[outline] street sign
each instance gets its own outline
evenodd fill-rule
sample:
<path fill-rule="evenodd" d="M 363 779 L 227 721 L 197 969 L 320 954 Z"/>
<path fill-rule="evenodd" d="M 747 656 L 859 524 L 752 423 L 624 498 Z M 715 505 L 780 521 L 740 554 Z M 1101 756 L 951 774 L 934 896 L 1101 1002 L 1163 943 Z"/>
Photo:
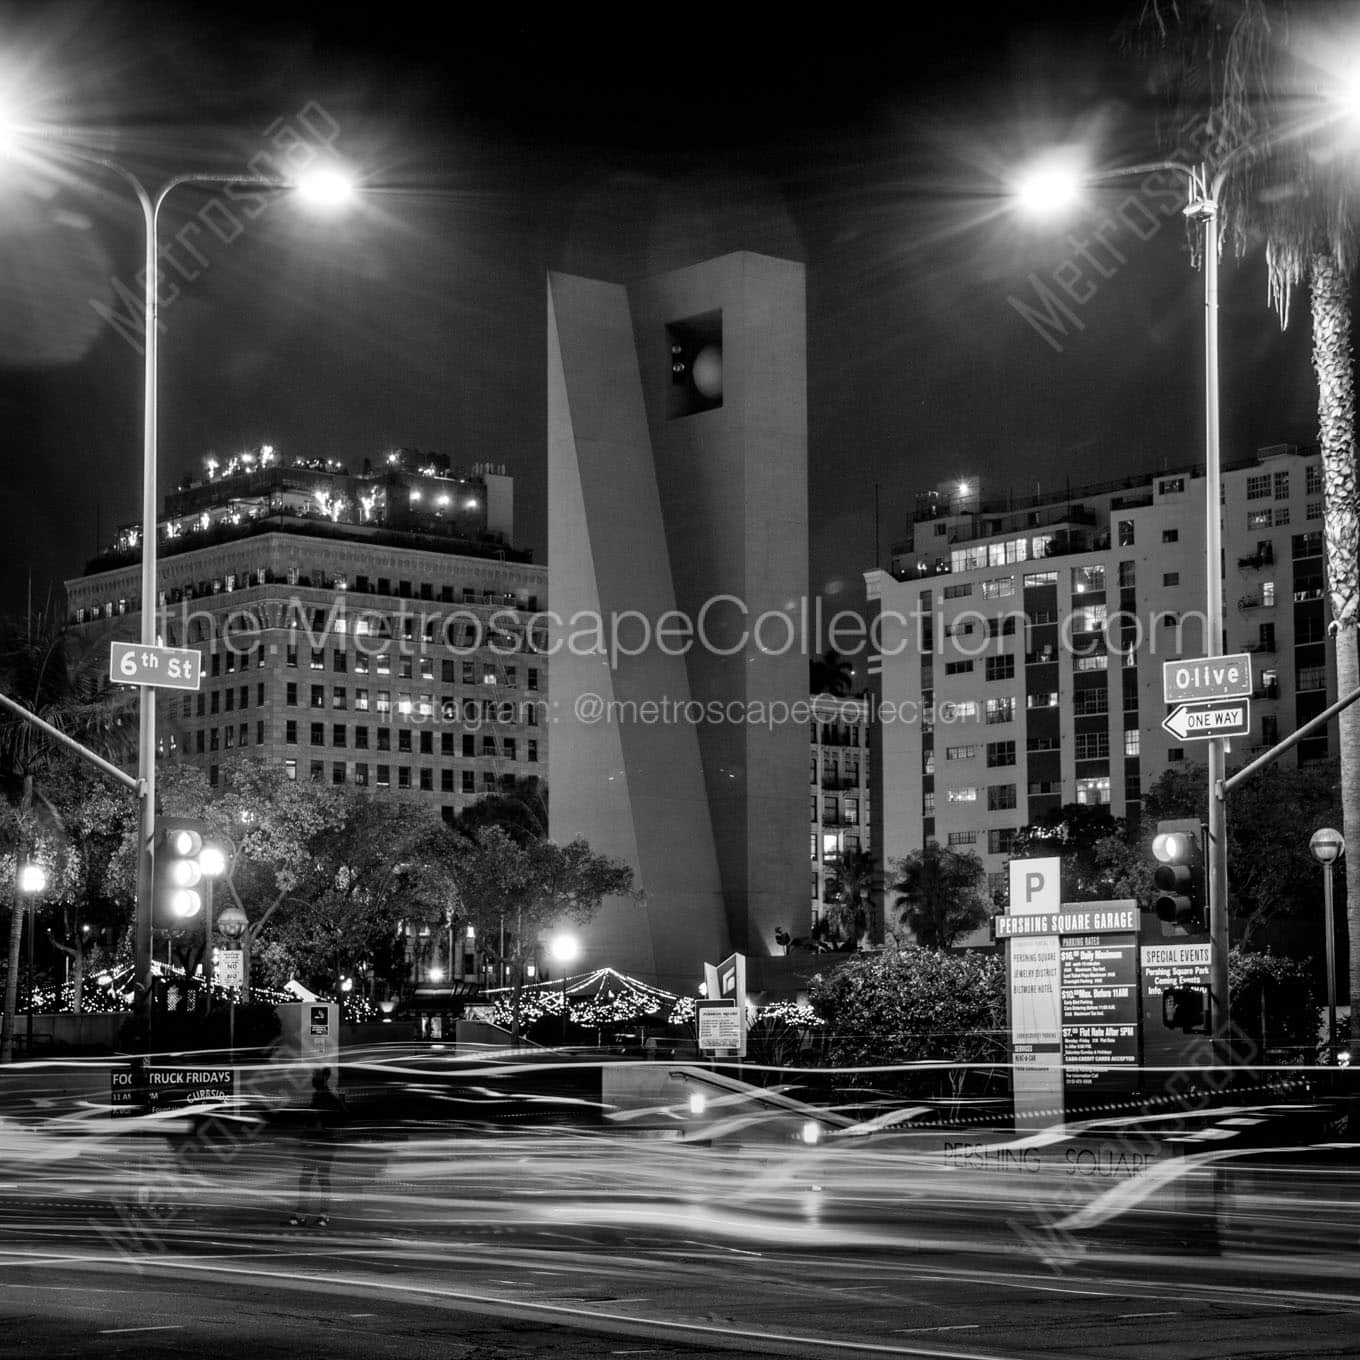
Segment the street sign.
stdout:
<path fill-rule="evenodd" d="M 182 690 L 199 691 L 202 669 L 202 655 L 196 650 L 121 642 L 112 642 L 110 658 L 110 679 L 116 683 Z"/>
<path fill-rule="evenodd" d="M 742 1019 L 736 999 L 728 1000 L 701 1000 L 696 1002 L 696 1019 L 700 1050 L 736 1050 L 744 1047 Z"/>
<path fill-rule="evenodd" d="M 1248 697 L 1253 692 L 1251 654 L 1243 653 L 1211 658 L 1194 658 L 1165 662 L 1163 666 L 1164 700 L 1168 704 Z"/>
<path fill-rule="evenodd" d="M 1162 721 L 1162 726 L 1167 732 L 1181 740 L 1205 740 L 1249 733 L 1251 729 L 1250 699 L 1208 704 L 1180 704 Z"/>
<path fill-rule="evenodd" d="M 213 976 L 216 982 L 224 988 L 241 988 L 244 984 L 243 950 L 238 948 L 224 948 L 214 950 Z"/>

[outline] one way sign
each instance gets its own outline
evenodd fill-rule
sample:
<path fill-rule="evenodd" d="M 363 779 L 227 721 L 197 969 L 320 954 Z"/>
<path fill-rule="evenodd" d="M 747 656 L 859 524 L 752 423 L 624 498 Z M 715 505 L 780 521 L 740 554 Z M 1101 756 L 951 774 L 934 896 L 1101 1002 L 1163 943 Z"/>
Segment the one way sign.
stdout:
<path fill-rule="evenodd" d="M 1207 704 L 1180 704 L 1163 720 L 1162 727 L 1180 740 L 1201 740 L 1247 734 L 1251 729 L 1250 699 L 1240 699 Z"/>

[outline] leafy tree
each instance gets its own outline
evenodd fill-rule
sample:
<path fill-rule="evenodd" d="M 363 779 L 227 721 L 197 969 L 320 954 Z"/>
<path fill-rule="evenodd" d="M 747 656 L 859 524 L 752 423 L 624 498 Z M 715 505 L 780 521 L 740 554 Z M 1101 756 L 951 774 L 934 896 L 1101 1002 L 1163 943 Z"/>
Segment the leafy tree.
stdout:
<path fill-rule="evenodd" d="M 449 922 L 452 905 L 451 883 L 458 842 L 439 817 L 424 805 L 371 797 L 358 790 L 343 790 L 334 820 L 307 840 L 308 863 L 271 922 L 270 937 L 285 950 L 295 972 L 322 987 L 373 958 L 406 924 L 433 929 Z"/>
<path fill-rule="evenodd" d="M 949 949 L 958 939 L 983 925 L 992 913 L 985 891 L 986 872 L 982 862 L 975 854 L 932 843 L 888 864 L 900 922 L 910 929 L 917 944 L 927 949 Z"/>
<path fill-rule="evenodd" d="M 1227 808 L 1229 885 L 1229 912 L 1238 942 L 1245 950 L 1270 921 L 1287 916 L 1312 916 L 1319 910 L 1319 869 L 1308 847 L 1312 832 L 1337 820 L 1336 766 L 1292 768 L 1276 764 L 1230 792 Z M 1207 797 L 1207 771 L 1203 765 L 1170 768 L 1147 790 L 1144 805 L 1147 822 L 1144 837 L 1149 843 L 1157 820 L 1181 817 L 1202 817 Z"/>
<path fill-rule="evenodd" d="M 1220 202 L 1225 237 L 1240 255 L 1263 236 L 1270 298 L 1286 325 L 1294 289 L 1308 284 L 1324 485 L 1324 533 L 1338 688 L 1343 695 L 1360 688 L 1360 493 L 1357 489 L 1355 403 L 1350 282 L 1360 250 L 1360 190 L 1353 157 L 1344 153 L 1335 119 L 1298 117 L 1297 91 L 1316 88 L 1316 53 L 1329 47 L 1342 48 L 1352 39 L 1353 15 L 1347 5 L 1303 5 L 1252 0 L 1228 7 L 1219 0 L 1144 0 L 1134 30 L 1153 52 L 1175 115 L 1176 137 L 1191 118 L 1208 131 L 1210 172 L 1231 165 Z M 1339 715 L 1340 784 L 1343 833 L 1360 844 L 1360 705 Z M 1360 856 L 1345 856 L 1351 995 L 1360 995 Z M 1360 1044 L 1360 1008 L 1352 1008 L 1352 1037 Z"/>
<path fill-rule="evenodd" d="M 626 864 L 594 852 L 579 838 L 563 846 L 547 840 L 516 841 L 503 827 L 491 826 L 476 841 L 466 842 L 450 868 L 462 912 L 483 940 L 499 940 L 504 927 L 508 947 L 500 963 L 511 966 L 514 980 L 512 1033 L 519 1038 L 520 1006 L 526 971 L 541 933 L 563 924 L 584 924 L 597 912 L 606 896 L 634 894 L 633 873 Z"/>
<path fill-rule="evenodd" d="M 1253 1039 L 1262 1063 L 1278 1059 L 1282 1048 L 1293 1061 L 1311 1063 L 1317 1058 L 1320 1007 L 1323 1003 L 1316 981 L 1307 963 L 1270 953 L 1249 952 L 1234 947 L 1229 956 L 1229 983 L 1235 1027 Z"/>
<path fill-rule="evenodd" d="M 1055 856 L 1061 859 L 1061 878 L 1064 901 L 1093 901 L 1129 898 L 1145 901 L 1151 889 L 1151 867 L 1135 833 L 1131 844 L 1127 821 L 1113 817 L 1105 805 L 1068 804 L 1018 831 L 1010 853 L 1016 858 Z"/>
<path fill-rule="evenodd" d="M 454 821 L 455 829 L 466 838 L 476 842 L 483 830 L 493 826 L 501 827 L 516 841 L 547 838 L 549 829 L 547 785 L 535 776 L 515 778 L 510 786 L 479 798 L 462 809 Z"/>
<path fill-rule="evenodd" d="M 1004 961 L 999 955 L 977 951 L 951 953 L 915 946 L 855 956 L 826 974 L 812 977 L 808 1002 L 827 1025 L 826 1058 L 836 1066 L 913 1062 L 983 1063 L 1006 1062 L 1007 1041 Z M 962 1088 L 964 1069 L 949 1072 L 949 1084 L 956 1093 Z"/>
<path fill-rule="evenodd" d="M 134 692 L 110 687 L 99 648 L 104 637 L 76 637 L 53 609 L 40 618 L 0 620 L 0 691 L 73 738 L 113 759 L 130 754 L 135 745 L 135 723 L 130 721 Z M 31 723 L 4 710 L 0 715 L 0 786 L 14 813 L 14 863 L 16 872 L 38 840 L 40 827 L 59 820 L 45 789 L 49 774 L 64 766 L 67 749 Z M 11 921 L 0 1038 L 0 1063 L 12 1060 L 20 950 L 25 907 L 16 882 Z"/>

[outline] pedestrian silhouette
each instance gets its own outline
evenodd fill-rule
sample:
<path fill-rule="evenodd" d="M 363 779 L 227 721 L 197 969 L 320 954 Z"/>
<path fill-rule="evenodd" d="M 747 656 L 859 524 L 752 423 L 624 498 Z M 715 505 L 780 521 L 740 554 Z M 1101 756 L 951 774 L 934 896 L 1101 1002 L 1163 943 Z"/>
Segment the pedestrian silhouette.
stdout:
<path fill-rule="evenodd" d="M 328 1225 L 331 1194 L 331 1177 L 336 1131 L 348 1116 L 342 1098 L 329 1086 L 330 1068 L 319 1068 L 312 1075 L 313 1092 L 302 1132 L 299 1173 L 297 1210 L 288 1222 L 292 1226 L 305 1226 L 313 1190 L 315 1199 L 316 1225 L 323 1228 Z"/>

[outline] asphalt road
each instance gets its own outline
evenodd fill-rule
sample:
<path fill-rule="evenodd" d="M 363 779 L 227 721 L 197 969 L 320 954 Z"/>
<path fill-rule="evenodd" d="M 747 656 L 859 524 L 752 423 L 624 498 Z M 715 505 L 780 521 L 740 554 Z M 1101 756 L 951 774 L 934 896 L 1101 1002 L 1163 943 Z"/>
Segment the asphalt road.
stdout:
<path fill-rule="evenodd" d="M 76 1357 L 429 1357 L 776 1356 L 1129 1357 L 1133 1360 L 1248 1357 L 1360 1356 L 1360 1295 L 1331 1244 L 1303 1240 L 1288 1254 L 1227 1241 L 1213 1254 L 1097 1235 L 1060 1261 L 1041 1239 L 980 1212 L 956 1212 L 891 1246 L 820 1223 L 812 1203 L 778 1221 L 755 1217 L 746 1237 L 718 1229 L 720 1205 L 681 1214 L 642 1213 L 583 1224 L 576 1192 L 533 1187 L 537 1213 L 509 1216 L 419 1213 L 421 1190 L 407 1186 L 411 1212 L 390 1201 L 388 1219 L 339 1193 L 330 1229 L 289 1229 L 274 1206 L 241 1201 L 163 1206 L 86 1193 L 73 1176 L 67 1183 L 0 1192 L 0 1353 Z"/>

